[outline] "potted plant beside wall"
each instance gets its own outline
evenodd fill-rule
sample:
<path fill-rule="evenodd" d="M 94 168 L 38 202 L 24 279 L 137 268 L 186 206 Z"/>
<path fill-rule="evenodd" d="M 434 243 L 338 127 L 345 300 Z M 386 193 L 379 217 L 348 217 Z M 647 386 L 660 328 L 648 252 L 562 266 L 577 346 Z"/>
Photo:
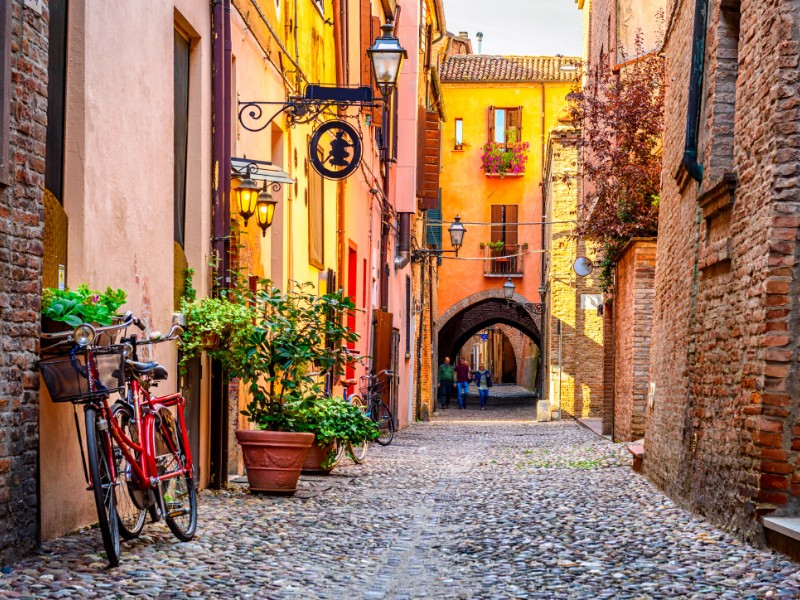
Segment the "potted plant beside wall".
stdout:
<path fill-rule="evenodd" d="M 110 326 L 117 317 L 120 307 L 126 303 L 127 293 L 121 289 L 113 289 L 109 287 L 103 292 L 90 289 L 88 285 L 83 284 L 72 290 L 67 289 L 45 288 L 42 293 L 42 331 L 46 333 L 54 333 L 71 330 L 85 322 L 97 326 Z M 52 344 L 56 340 L 42 340 L 42 348 Z"/>
<path fill-rule="evenodd" d="M 358 335 L 343 326 L 346 316 L 356 309 L 354 303 L 340 292 L 317 296 L 310 284 L 300 285 L 284 293 L 264 279 L 250 300 L 255 307 L 255 323 L 244 350 L 245 360 L 232 367 L 232 375 L 242 378 L 251 397 L 244 414 L 257 429 L 238 429 L 235 434 L 241 446 L 250 488 L 254 491 L 284 494 L 294 493 L 299 475 L 308 451 L 315 439 L 313 416 L 326 399 L 319 375 L 332 372 L 340 375 L 349 358 L 344 344 L 357 341 Z"/>
<path fill-rule="evenodd" d="M 302 429 L 315 434 L 315 441 L 309 450 L 302 469 L 303 473 L 328 473 L 336 466 L 337 460 L 341 455 L 338 449 L 357 447 L 378 437 L 379 431 L 376 424 L 364 414 L 363 409 L 346 401 L 340 397 L 324 397 L 317 401 L 304 415 Z"/>
<path fill-rule="evenodd" d="M 252 332 L 255 315 L 254 310 L 245 298 L 241 298 L 235 291 L 222 291 L 219 297 L 210 297 L 198 299 L 193 293 L 183 299 L 181 306 L 185 324 L 185 332 L 181 338 L 181 358 L 180 365 L 183 370 L 190 360 L 204 352 L 212 358 L 221 360 L 227 369 L 234 369 L 237 364 L 244 360 L 244 348 Z"/>

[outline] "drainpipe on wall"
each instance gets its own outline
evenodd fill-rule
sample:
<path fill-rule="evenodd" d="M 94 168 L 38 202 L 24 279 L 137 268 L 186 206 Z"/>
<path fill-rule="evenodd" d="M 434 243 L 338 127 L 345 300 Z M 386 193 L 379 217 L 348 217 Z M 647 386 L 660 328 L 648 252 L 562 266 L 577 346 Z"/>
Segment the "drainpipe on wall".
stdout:
<path fill-rule="evenodd" d="M 230 12 L 230 0 L 213 0 L 212 9 L 212 184 L 213 195 L 212 204 L 212 246 L 216 260 L 215 287 L 225 289 L 229 284 L 228 255 L 230 228 L 229 203 L 230 169 L 229 153 L 226 163 L 226 145 L 230 153 L 229 117 L 225 113 L 231 107 L 225 93 L 230 91 L 230 84 L 225 82 L 229 77 L 229 68 L 225 67 L 226 35 L 226 7 Z M 228 449 L 227 378 L 220 361 L 211 360 L 211 381 L 209 445 L 210 487 L 218 490 L 227 479 L 228 462 Z"/>
<path fill-rule="evenodd" d="M 223 49 L 224 70 L 225 75 L 223 81 L 224 131 L 223 129 L 224 147 L 223 160 L 220 171 L 222 187 L 223 215 L 225 222 L 225 237 L 230 236 L 231 208 L 230 198 L 231 188 L 231 177 L 232 111 L 232 90 L 231 85 L 232 79 L 231 75 L 232 63 L 231 18 L 231 0 L 224 0 L 223 9 L 224 24 L 223 29 L 224 40 Z M 225 255 L 222 261 L 225 271 L 225 288 L 231 287 L 230 262 L 230 253 L 231 243 L 229 238 L 225 243 Z"/>
<path fill-rule="evenodd" d="M 407 212 L 399 213 L 399 228 L 398 253 L 394 260 L 394 265 L 396 270 L 400 270 L 410 263 L 410 223 L 411 213 Z"/>
<path fill-rule="evenodd" d="M 337 261 L 338 287 L 345 290 L 345 248 L 346 244 L 345 235 L 345 182 L 340 180 L 336 184 L 337 226 Z M 344 64 L 347 58 L 343 56 L 342 23 L 344 17 L 342 0 L 333 0 L 334 21 L 333 25 L 336 62 L 336 75 L 337 85 L 343 85 L 345 78 Z M 347 273 L 347 278 L 356 277 L 354 273 Z"/>
<path fill-rule="evenodd" d="M 703 166 L 698 163 L 698 140 L 702 106 L 702 97 L 705 51 L 708 6 L 706 0 L 695 0 L 695 7 L 693 41 L 689 87 L 686 127 L 686 137 L 683 164 L 690 176 L 698 182 L 702 182 L 703 172 Z"/>

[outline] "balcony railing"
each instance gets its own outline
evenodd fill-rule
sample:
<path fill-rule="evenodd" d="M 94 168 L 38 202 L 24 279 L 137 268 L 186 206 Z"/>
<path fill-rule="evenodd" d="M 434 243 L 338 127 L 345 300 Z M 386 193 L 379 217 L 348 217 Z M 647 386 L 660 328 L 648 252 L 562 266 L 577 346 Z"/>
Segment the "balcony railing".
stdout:
<path fill-rule="evenodd" d="M 494 249 L 487 246 L 484 249 L 484 275 L 487 277 L 521 277 L 523 274 L 523 262 L 524 256 L 520 254 L 526 249 L 523 245 L 506 244 L 504 248 L 500 249 Z"/>

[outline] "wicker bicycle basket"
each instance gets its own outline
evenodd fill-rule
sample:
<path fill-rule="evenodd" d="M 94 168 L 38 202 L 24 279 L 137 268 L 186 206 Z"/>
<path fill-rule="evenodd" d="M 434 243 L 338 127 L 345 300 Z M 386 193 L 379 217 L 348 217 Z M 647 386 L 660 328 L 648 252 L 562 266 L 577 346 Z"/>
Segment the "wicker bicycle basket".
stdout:
<path fill-rule="evenodd" d="M 375 394 L 382 395 L 384 391 L 385 385 L 384 381 L 373 376 L 362 376 L 360 382 L 360 391 L 363 397 L 365 398 L 371 394 Z"/>
<path fill-rule="evenodd" d="M 85 349 L 80 349 L 69 353 L 46 358 L 39 361 L 38 366 L 47 389 L 53 402 L 72 402 L 79 403 L 88 401 L 94 398 L 105 396 L 124 390 L 124 345 L 113 345 L 93 348 L 90 353 Z M 87 363 L 91 352 L 91 359 L 96 366 L 97 377 L 91 387 L 89 383 Z"/>

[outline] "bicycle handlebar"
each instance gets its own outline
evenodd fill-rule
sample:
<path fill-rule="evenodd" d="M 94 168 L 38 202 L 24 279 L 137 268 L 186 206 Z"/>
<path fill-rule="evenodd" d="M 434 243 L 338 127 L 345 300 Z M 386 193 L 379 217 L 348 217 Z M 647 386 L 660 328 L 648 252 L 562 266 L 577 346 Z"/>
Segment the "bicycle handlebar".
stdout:
<path fill-rule="evenodd" d="M 122 317 L 123 322 L 119 324 L 95 328 L 95 333 L 105 333 L 125 329 L 132 324 L 144 329 L 143 324 L 129 312 Z M 71 338 L 74 332 L 74 328 L 62 332 L 50 333 L 42 332 L 40 336 L 44 339 L 62 339 Z"/>

